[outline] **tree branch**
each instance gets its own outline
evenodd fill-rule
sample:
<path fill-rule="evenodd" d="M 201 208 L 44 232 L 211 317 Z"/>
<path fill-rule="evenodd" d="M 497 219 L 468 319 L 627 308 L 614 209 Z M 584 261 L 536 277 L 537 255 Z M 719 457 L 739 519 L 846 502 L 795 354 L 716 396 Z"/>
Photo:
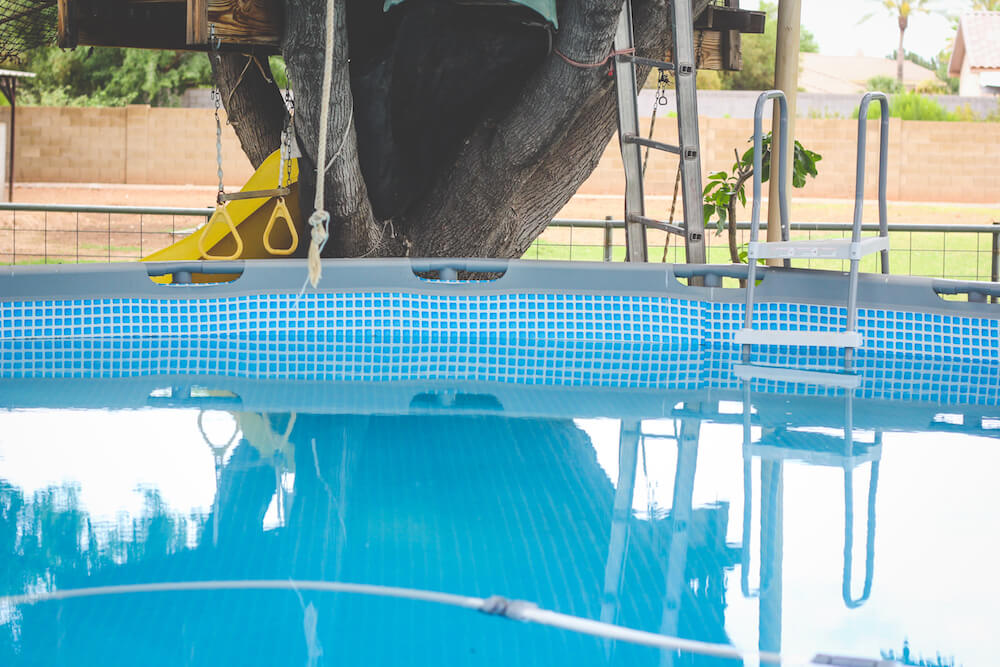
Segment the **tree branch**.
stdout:
<path fill-rule="evenodd" d="M 523 188 L 540 161 L 563 138 L 581 106 L 607 78 L 605 68 L 580 68 L 572 66 L 553 53 L 526 84 L 521 95 L 509 112 L 499 122 L 488 118 L 481 122 L 468 138 L 453 163 L 443 170 L 424 199 L 404 215 L 402 225 L 417 255 L 480 255 L 505 254 L 511 217 L 510 206 L 514 193 Z M 578 62 L 600 62 L 609 53 L 620 4 L 614 0 L 578 0 L 565 3 L 554 47 Z"/>
<path fill-rule="evenodd" d="M 613 81 L 602 67 L 588 70 L 571 67 L 554 53 L 525 89 L 524 97 L 498 125 L 482 124 L 468 141 L 454 169 L 448 171 L 424 205 L 407 215 L 407 233 L 413 236 L 418 254 L 520 257 L 597 166 L 604 148 L 616 131 L 617 119 Z M 580 2 L 577 15 L 561 17 L 561 31 L 555 47 L 579 62 L 598 62 L 609 53 L 619 10 L 619 3 L 594 3 Z M 637 52 L 650 57 L 663 57 L 672 42 L 671 19 L 666 0 L 636 0 L 633 4 L 633 20 Z M 709 0 L 691 0 L 696 18 L 703 11 Z M 636 76 L 640 86 L 648 74 L 648 68 L 640 68 Z"/>

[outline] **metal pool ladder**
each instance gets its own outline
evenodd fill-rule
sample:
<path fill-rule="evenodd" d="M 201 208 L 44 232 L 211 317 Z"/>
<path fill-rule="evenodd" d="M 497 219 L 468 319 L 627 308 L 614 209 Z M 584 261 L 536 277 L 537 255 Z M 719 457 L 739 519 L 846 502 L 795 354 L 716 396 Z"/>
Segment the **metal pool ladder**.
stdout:
<path fill-rule="evenodd" d="M 741 552 L 741 587 L 744 598 L 771 597 L 773 602 L 762 605 L 761 610 L 775 607 L 774 596 L 778 595 L 777 608 L 780 609 L 781 574 L 781 546 L 783 531 L 783 466 L 786 461 L 803 461 L 812 466 L 839 468 L 843 471 L 844 497 L 844 541 L 841 592 L 844 605 L 850 609 L 859 607 L 866 602 L 871 593 L 874 573 L 875 507 L 882 450 L 882 432 L 876 429 L 871 443 L 856 442 L 854 436 L 854 394 L 861 385 L 861 377 L 854 375 L 831 376 L 823 373 L 811 378 L 797 369 L 737 365 L 733 371 L 743 384 L 743 484 L 744 488 L 743 541 Z M 844 390 L 844 437 L 818 433 L 788 424 L 761 424 L 761 435 L 755 443 L 752 438 L 752 402 L 751 383 L 756 380 L 814 384 Z M 855 469 L 866 463 L 870 464 L 866 512 L 864 581 L 859 596 L 853 593 L 854 536 L 854 491 Z M 760 517 L 761 587 L 752 591 L 749 584 L 750 556 L 749 550 L 753 499 L 752 461 L 755 457 L 760 459 L 761 469 Z M 774 625 L 780 626 L 780 617 Z"/>
<path fill-rule="evenodd" d="M 779 90 L 769 90 L 758 96 L 754 116 L 754 162 L 751 234 L 748 250 L 748 267 L 744 324 L 734 337 L 735 342 L 742 345 L 744 359 L 748 357 L 751 345 L 765 345 L 816 346 L 845 348 L 845 360 L 850 361 L 853 349 L 862 347 L 863 341 L 857 325 L 857 293 L 859 262 L 862 257 L 875 252 L 881 252 L 880 264 L 883 275 L 889 273 L 889 248 L 886 196 L 888 132 L 889 113 L 887 96 L 880 92 L 868 92 L 862 98 L 859 110 L 854 215 L 851 239 L 789 240 L 787 189 L 787 168 L 779 171 L 780 242 L 759 242 L 762 156 L 762 120 L 765 102 L 778 98 L 780 110 L 780 161 L 788 155 L 788 115 L 785 94 Z M 850 260 L 846 329 L 842 331 L 820 331 L 801 329 L 754 329 L 753 324 L 757 259 L 783 259 L 785 268 L 790 268 L 791 258 Z M 878 100 L 881 108 L 878 187 L 879 235 L 861 239 L 866 150 L 866 136 L 868 108 L 872 100 Z M 771 174 L 776 163 L 772 145 Z"/>

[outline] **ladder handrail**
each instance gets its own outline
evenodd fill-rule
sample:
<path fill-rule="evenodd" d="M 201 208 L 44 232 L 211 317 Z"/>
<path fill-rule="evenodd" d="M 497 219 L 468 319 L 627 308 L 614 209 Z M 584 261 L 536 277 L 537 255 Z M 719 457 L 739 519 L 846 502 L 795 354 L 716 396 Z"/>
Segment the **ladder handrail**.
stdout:
<path fill-rule="evenodd" d="M 871 593 L 874 567 L 875 515 L 875 500 L 877 491 L 879 470 L 879 461 L 874 459 L 871 463 L 868 496 L 868 502 L 866 528 L 866 544 L 865 577 L 861 596 L 855 599 L 852 593 L 853 549 L 853 470 L 844 469 L 845 508 L 845 527 L 843 573 L 842 578 L 842 598 L 848 609 L 858 608 L 867 601 Z"/>
<path fill-rule="evenodd" d="M 788 113 L 787 100 L 783 91 L 774 89 L 762 92 L 757 99 L 754 113 L 753 198 L 751 224 L 751 242 L 757 242 L 759 233 L 761 193 L 762 187 L 762 124 L 764 108 L 767 101 L 774 99 L 779 101 L 779 145 L 780 158 L 776 161 L 772 135 L 770 171 L 774 175 L 775 165 L 779 166 L 778 184 L 780 223 L 782 240 L 787 241 L 789 237 L 788 206 L 787 201 L 787 170 L 783 164 L 788 155 Z"/>
<path fill-rule="evenodd" d="M 863 96 L 859 107 L 855 189 L 855 198 L 852 239 L 855 243 L 860 240 L 865 183 L 866 145 L 868 111 L 871 101 L 876 100 L 880 103 L 879 156 L 878 194 L 879 218 L 879 235 L 884 237 L 888 235 L 887 209 L 887 160 L 888 144 L 889 104 L 887 94 L 876 91 L 870 91 Z M 889 250 L 882 250 L 880 257 L 881 270 L 883 274 L 889 274 Z"/>

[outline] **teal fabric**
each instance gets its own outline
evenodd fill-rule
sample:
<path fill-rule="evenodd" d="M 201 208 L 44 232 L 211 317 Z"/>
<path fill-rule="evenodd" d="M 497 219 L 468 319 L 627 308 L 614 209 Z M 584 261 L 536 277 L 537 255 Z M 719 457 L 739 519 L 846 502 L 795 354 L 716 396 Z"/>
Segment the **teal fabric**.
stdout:
<path fill-rule="evenodd" d="M 558 27 L 556 11 L 556 0 L 510 0 L 511 2 L 523 5 L 533 10 L 539 14 L 555 27 Z M 385 0 L 384 5 L 384 11 L 387 11 L 394 6 L 400 4 L 406 0 Z"/>

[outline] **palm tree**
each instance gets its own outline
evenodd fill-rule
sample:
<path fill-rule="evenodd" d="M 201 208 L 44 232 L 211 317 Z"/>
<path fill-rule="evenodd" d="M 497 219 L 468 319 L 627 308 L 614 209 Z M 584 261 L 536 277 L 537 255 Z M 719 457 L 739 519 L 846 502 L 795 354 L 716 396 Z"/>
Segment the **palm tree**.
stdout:
<path fill-rule="evenodd" d="M 905 57 L 903 45 L 904 34 L 907 29 L 910 15 L 914 13 L 926 13 L 930 11 L 930 0 L 879 0 L 880 4 L 891 14 L 896 15 L 899 29 L 899 41 L 897 51 L 897 80 L 902 86 L 904 61 Z M 978 3 L 994 4 L 999 0 L 973 0 Z M 864 21 L 871 17 L 870 13 L 861 20 Z"/>

